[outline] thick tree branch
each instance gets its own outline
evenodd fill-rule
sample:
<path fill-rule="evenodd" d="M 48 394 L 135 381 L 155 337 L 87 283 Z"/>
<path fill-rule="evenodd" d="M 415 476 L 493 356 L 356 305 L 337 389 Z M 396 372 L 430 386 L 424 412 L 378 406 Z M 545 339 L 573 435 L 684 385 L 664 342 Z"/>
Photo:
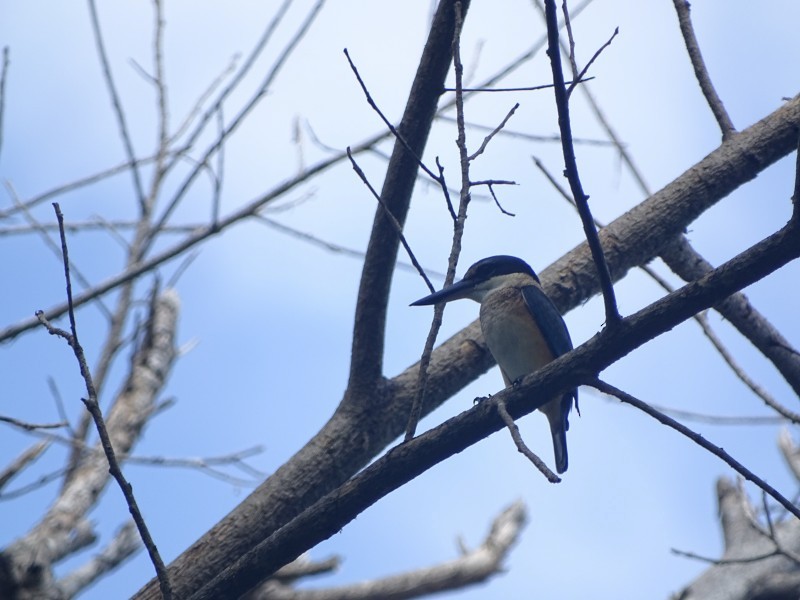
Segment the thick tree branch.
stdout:
<path fill-rule="evenodd" d="M 382 363 L 386 306 L 398 248 L 398 238 L 382 206 L 377 209 L 362 272 L 356 310 L 350 377 L 344 400 L 331 420 L 305 447 L 225 518 L 170 565 L 170 573 L 178 598 L 207 581 L 229 563 L 230 557 L 242 554 L 287 520 L 342 482 L 374 456 L 374 440 L 382 447 L 397 433 L 387 435 L 387 426 L 380 422 L 381 407 L 391 399 L 389 386 L 383 381 Z M 450 47 L 454 25 L 452 0 L 440 2 L 398 132 L 418 156 L 422 153 L 451 60 Z M 384 205 L 402 225 L 405 219 L 419 164 L 400 142 L 396 142 L 381 195 Z M 154 597 L 157 592 L 154 584 L 149 584 L 140 592 L 139 597 Z M 320 472 L 332 474 L 329 479 L 320 481 Z M 364 418 L 372 423 L 364 428 Z"/>
<path fill-rule="evenodd" d="M 776 598 L 796 598 L 800 592 L 800 578 L 797 564 L 787 553 L 800 553 L 800 519 L 790 518 L 779 522 L 773 527 L 774 536 L 764 535 L 753 516 L 755 512 L 741 487 L 722 477 L 717 483 L 718 502 L 725 542 L 725 550 L 720 560 L 677 595 L 682 600 L 746 600 Z"/>
<path fill-rule="evenodd" d="M 312 440 L 227 516 L 170 565 L 173 585 L 189 589 L 207 573 L 225 563 L 225 557 L 234 555 L 240 539 L 250 547 L 281 526 L 360 469 L 404 430 L 414 394 L 419 366 L 415 364 L 387 382 L 371 398 L 371 405 L 362 407 L 342 406 Z M 652 197 L 613 222 L 601 232 L 612 277 L 618 280 L 631 268 L 644 264 L 657 255 L 663 246 L 680 233 L 702 212 L 796 147 L 800 120 L 800 99 L 795 99 L 728 141 Z M 433 350 L 423 415 L 435 408 L 495 364 L 483 343 L 478 324 L 475 322 Z M 595 267 L 587 247 L 583 243 L 539 274 L 545 290 L 564 313 L 598 291 Z M 154 599 L 152 582 L 137 597 Z M 319 482 L 319 472 L 330 475 L 325 482 Z"/>
<path fill-rule="evenodd" d="M 399 223 L 404 224 L 419 166 L 416 157 L 422 156 L 452 57 L 452 42 L 455 25 L 454 12 L 454 0 L 445 0 L 439 3 L 398 131 L 404 143 L 396 139 L 381 193 L 382 206 L 376 211 L 360 281 L 355 317 L 350 372 L 346 402 L 356 399 L 363 401 L 374 393 L 374 388 L 383 376 L 383 361 L 386 315 L 389 293 L 397 255 L 399 239 L 385 213 L 387 209 Z M 462 10 L 465 15 L 470 2 L 462 0 Z"/>
<path fill-rule="evenodd" d="M 34 598 L 52 579 L 51 568 L 74 550 L 71 542 L 76 529 L 97 501 L 109 480 L 109 468 L 105 455 L 98 447 L 96 452 L 87 455 L 76 468 L 72 477 L 60 491 L 57 498 L 37 525 L 24 536 L 11 543 L 1 555 L 8 563 L 13 584 L 22 590 L 29 590 Z M 152 306 L 150 334 L 132 358 L 130 375 L 105 419 L 111 445 L 120 454 L 129 452 L 141 434 L 143 427 L 152 415 L 155 402 L 170 372 L 176 352 L 174 344 L 178 312 L 178 298 L 174 291 L 168 289 L 158 297 Z M 8 582 L 0 581 L 1 591 Z"/>
<path fill-rule="evenodd" d="M 510 415 L 516 419 L 533 411 L 550 398 L 594 376 L 638 347 L 737 290 L 755 282 L 800 256 L 800 224 L 793 221 L 785 227 L 698 281 L 691 283 L 620 322 L 617 327 L 607 328 L 571 352 L 524 379 L 519 388 L 508 388 L 496 395 L 494 401 L 486 401 L 420 436 L 398 446 L 268 537 L 193 596 L 194 600 L 205 600 L 243 593 L 284 564 L 335 533 L 375 502 L 433 466 L 486 437 L 505 425 L 497 413 L 495 404 L 499 399 L 506 403 Z"/>

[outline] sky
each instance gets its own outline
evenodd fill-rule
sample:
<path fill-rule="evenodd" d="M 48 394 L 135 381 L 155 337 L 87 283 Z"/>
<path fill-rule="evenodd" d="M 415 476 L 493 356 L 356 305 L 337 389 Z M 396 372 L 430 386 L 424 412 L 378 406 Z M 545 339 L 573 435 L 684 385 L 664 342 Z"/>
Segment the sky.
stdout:
<path fill-rule="evenodd" d="M 440 598 L 667 598 L 707 568 L 670 551 L 674 548 L 716 558 L 722 550 L 714 488 L 717 477 L 734 477 L 726 465 L 645 415 L 584 389 L 569 432 L 570 467 L 561 484 L 549 485 L 517 452 L 506 431 L 498 433 L 424 474 L 375 505 L 310 553 L 312 558 L 343 557 L 341 569 L 308 585 L 339 585 L 435 564 L 458 556 L 458 540 L 478 545 L 498 512 L 519 498 L 527 504 L 529 521 L 502 574 L 483 585 Z M 138 456 L 209 457 L 264 446 L 248 463 L 266 474 L 275 470 L 327 421 L 345 389 L 360 260 L 250 221 L 208 241 L 175 285 L 183 303 L 178 337 L 183 353 L 162 395 L 176 404 L 152 421 L 135 452 Z M 341 150 L 382 130 L 341 53 L 347 48 L 376 102 L 392 121 L 399 120 L 433 12 L 429 0 L 401 3 L 328 0 L 307 35 L 226 148 L 220 214 L 227 214 L 328 154 L 313 141 Z M 1 207 L 107 168 L 125 159 L 94 44 L 87 5 L 36 1 L 0 6 L 0 45 L 10 49 L 0 152 Z M 694 79 L 671 2 L 594 1 L 573 23 L 578 60 L 584 64 L 618 27 L 620 33 L 592 66 L 590 87 L 652 189 L 657 191 L 719 145 L 720 133 Z M 532 164 L 536 155 L 557 175 L 563 169 L 557 144 L 499 135 L 474 164 L 473 178 L 513 179 L 518 185 L 498 190 L 506 215 L 480 193 L 470 208 L 459 275 L 474 261 L 493 254 L 520 255 L 539 271 L 583 240 L 579 219 Z M 795 32 L 800 6 L 790 0 L 761 3 L 693 1 L 694 28 L 710 73 L 737 129 L 745 129 L 798 92 L 792 68 L 800 58 Z M 695 323 L 687 321 L 603 372 L 605 380 L 657 406 L 735 417 L 770 414 L 713 351 Z M 165 68 L 173 133 L 209 85 L 254 46 L 279 2 L 198 3 L 165 1 Z M 129 464 L 125 469 L 162 555 L 169 562 L 245 498 L 252 488 L 220 481 L 194 470 Z M 73 357 L 64 343 L 36 329 L 0 347 L 0 414 L 38 423 L 60 420 L 47 379 L 54 379 L 71 418 L 78 417 L 83 390 Z M 686 235 L 713 265 L 726 261 L 782 226 L 790 214 L 795 158 L 790 155 L 696 220 Z M 138 155 L 147 156 L 155 147 L 155 93 L 151 82 L 153 13 L 150 3 L 97 3 L 110 60 Z M 363 252 L 375 210 L 374 199 L 344 162 L 281 199 L 265 216 L 336 245 Z M 479 83 L 519 56 L 544 34 L 542 20 L 527 0 L 474 3 L 466 20 L 462 52 L 469 83 Z M 61 260 L 35 235 L 1 236 L 2 328 L 64 300 Z M 419 359 L 433 313 L 407 305 L 428 292 L 418 275 L 398 269 L 391 292 L 385 362 L 386 376 L 395 375 Z M 797 488 L 775 445 L 780 425 L 723 426 L 687 423 L 791 498 Z M 611 148 L 583 143 L 575 152 L 595 217 L 609 223 L 645 198 Z M 468 102 L 467 120 L 493 128 L 517 101 L 521 103 L 507 130 L 546 137 L 558 131 L 551 92 L 482 94 Z M 445 271 L 451 232 L 441 194 L 423 182 L 416 189 L 405 233 L 422 265 L 434 271 Z M 118 176 L 58 198 L 67 220 L 129 218 L 133 213 L 130 177 Z M 800 343 L 800 326 L 788 294 L 800 276 L 797 263 L 746 289 L 753 303 L 791 342 Z M 105 232 L 71 235 L 70 255 L 91 282 L 117 273 L 123 257 L 119 244 Z M 749 374 L 792 410 L 797 400 L 775 370 L 717 315 L 709 316 L 716 330 Z M 242 109 L 313 3 L 296 1 L 255 69 L 223 108 L 227 124 Z M 36 522 L 59 489 L 54 482 L 16 500 L 1 498 L 0 543 L 4 546 Z M 82 594 L 87 599 L 128 597 L 154 575 L 144 552 Z M 89 559 L 127 517 L 120 490 L 110 485 L 91 517 L 100 535 L 99 543 L 58 568 L 62 576 Z M 501 389 L 500 373 L 494 368 L 421 422 L 422 431 L 472 407 L 472 399 Z M 664 294 L 645 274 L 635 270 L 615 287 L 622 315 L 631 314 Z M 425 160 L 440 158 L 451 185 L 457 187 L 458 159 L 453 124 L 441 121 L 431 134 Z M 171 222 L 204 224 L 212 213 L 211 177 L 201 177 Z M 596 297 L 564 316 L 577 346 L 603 327 L 602 303 Z M 553 460 L 546 420 L 538 412 L 519 422 L 525 440 L 547 463 Z M 79 328 L 91 362 L 97 355 L 104 323 L 95 307 L 78 310 Z M 502 83 L 509 87 L 547 83 L 550 65 L 542 51 Z M 477 304 L 462 302 L 447 306 L 441 341 L 478 317 Z M 572 102 L 574 135 L 599 140 L 602 133 L 578 92 Z M 37 439 L 0 424 L 0 463 L 8 462 Z M 15 483 L 28 484 L 61 465 L 64 451 L 53 448 Z M 381 184 L 385 160 L 365 154 L 358 161 L 375 187 Z M 124 373 L 124 362 L 115 366 L 104 400 L 114 394 Z M 187 161 L 165 185 L 172 191 L 193 165 Z M 55 222 L 47 201 L 33 211 L 43 223 Z M 467 143 L 476 149 L 486 133 L 470 128 Z M 180 267 L 175 261 L 160 271 L 165 281 Z M 679 285 L 658 260 L 653 267 Z"/>

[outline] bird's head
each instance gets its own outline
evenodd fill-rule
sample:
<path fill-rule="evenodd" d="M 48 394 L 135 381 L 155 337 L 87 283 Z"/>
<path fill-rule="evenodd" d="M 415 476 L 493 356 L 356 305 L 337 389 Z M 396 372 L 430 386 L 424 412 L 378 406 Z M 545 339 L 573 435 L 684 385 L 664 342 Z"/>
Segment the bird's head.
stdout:
<path fill-rule="evenodd" d="M 530 285 L 534 282 L 538 284 L 539 280 L 532 268 L 524 261 L 516 257 L 505 255 L 499 255 L 482 259 L 470 266 L 461 280 L 446 288 L 413 302 L 411 306 L 431 305 L 463 298 L 468 298 L 480 303 L 490 292 L 510 286 Z"/>

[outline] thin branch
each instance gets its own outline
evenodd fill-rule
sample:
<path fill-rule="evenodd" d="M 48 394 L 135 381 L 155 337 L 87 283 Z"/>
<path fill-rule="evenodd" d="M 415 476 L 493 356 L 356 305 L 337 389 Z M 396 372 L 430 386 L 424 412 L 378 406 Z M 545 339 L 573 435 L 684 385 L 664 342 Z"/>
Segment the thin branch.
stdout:
<path fill-rule="evenodd" d="M 516 185 L 516 182 L 511 181 L 493 180 L 488 180 L 484 181 L 475 181 L 470 184 L 473 186 L 485 185 L 487 186 L 494 201 L 499 210 L 504 214 L 512 217 L 516 216 L 515 213 L 512 213 L 504 209 L 494 191 L 494 185 Z"/>
<path fill-rule="evenodd" d="M 552 83 L 526 87 L 493 88 L 491 87 L 466 87 L 462 88 L 462 93 L 509 92 L 516 92 L 535 91 L 552 88 L 555 85 Z M 573 81 L 565 82 L 573 86 L 590 81 L 594 79 L 593 77 L 582 79 L 577 79 Z M 445 87 L 443 91 L 446 92 L 455 92 L 457 88 L 451 88 Z"/>
<path fill-rule="evenodd" d="M 518 427 L 508 412 L 504 400 L 498 399 L 496 405 L 498 413 L 505 424 L 519 452 L 529 459 L 532 464 L 545 476 L 550 483 L 560 483 L 561 479 L 547 467 L 547 465 L 534 453 L 530 449 L 523 440 Z"/>
<path fill-rule="evenodd" d="M 669 551 L 674 555 L 699 561 L 715 565 L 738 565 L 758 562 L 782 554 L 778 549 L 757 555 L 747 557 L 731 559 L 717 559 L 697 554 L 692 552 L 680 550 L 672 547 Z"/>
<path fill-rule="evenodd" d="M 254 65 L 282 21 L 292 3 L 292 0 L 284 0 L 272 16 L 263 33 L 238 71 L 233 77 L 230 82 L 200 118 L 189 138 L 183 145 L 184 150 L 193 147 L 205 129 L 208 122 L 212 119 L 228 97 L 235 91 Z M 234 67 L 233 60 L 228 68 L 213 82 L 196 103 L 194 107 L 173 137 L 173 141 L 182 134 L 201 107 L 205 99 L 211 92 Z"/>
<path fill-rule="evenodd" d="M 339 254 L 362 261 L 365 255 L 364 251 L 354 249 L 332 242 L 322 239 L 312 234 L 288 226 L 263 215 L 258 213 L 255 217 L 259 222 L 275 230 L 332 253 Z M 408 272 L 419 273 L 419 270 L 412 264 L 404 261 L 398 260 L 395 267 Z M 423 270 L 428 275 L 435 278 L 444 279 L 445 275 L 442 273 L 429 268 Z"/>
<path fill-rule="evenodd" d="M 725 108 L 712 83 L 702 56 L 694 31 L 690 14 L 690 3 L 686 0 L 673 0 L 677 14 L 680 28 L 689 57 L 702 92 L 720 128 L 724 141 L 737 132 Z"/>
<path fill-rule="evenodd" d="M 51 237 L 48 232 L 39 222 L 28 209 L 25 205 L 21 203 L 13 186 L 10 182 L 6 181 L 5 183 L 7 191 L 11 197 L 15 207 L 19 210 L 32 229 L 39 234 L 40 238 L 51 252 L 60 259 L 62 260 L 61 249 Z M 70 268 L 75 277 L 84 288 L 91 288 L 91 283 L 74 264 L 70 264 Z M 112 317 L 111 313 L 103 300 L 98 298 L 96 301 L 96 305 L 99 310 L 109 321 Z"/>
<path fill-rule="evenodd" d="M 164 600 L 171 600 L 172 594 L 167 571 L 139 509 L 130 484 L 126 480 L 119 466 L 104 419 L 97 400 L 97 396 L 91 374 L 78 338 L 72 298 L 72 288 L 69 267 L 68 250 L 65 233 L 62 227 L 61 237 L 70 327 L 70 333 L 54 327 L 47 321 L 42 311 L 37 311 L 37 316 L 50 334 L 64 338 L 72 348 L 79 365 L 80 371 L 86 386 L 88 397 L 82 400 L 94 420 L 112 475 L 118 483 L 157 573 Z M 59 224 L 63 223 L 63 216 L 57 202 L 53 204 Z"/>
<path fill-rule="evenodd" d="M 15 459 L 2 471 L 0 471 L 0 491 L 17 475 L 41 456 L 50 445 L 48 441 L 40 441 L 24 451 Z M 0 493 L 0 499 L 5 495 Z"/>
<path fill-rule="evenodd" d="M 444 286 L 450 286 L 454 280 L 461 249 L 461 244 L 470 196 L 469 162 L 464 121 L 462 84 L 463 66 L 460 56 L 460 38 L 463 25 L 464 14 L 461 2 L 457 1 L 453 3 L 454 24 L 451 48 L 456 84 L 455 104 L 456 102 L 458 136 L 456 142 L 459 152 L 461 179 L 458 214 L 454 217 L 453 235 Z M 416 390 L 409 414 L 404 438 L 406 442 L 413 438 L 422 413 L 428 378 L 428 367 L 435 342 L 443 320 L 444 304 L 435 305 L 431 324 L 420 359 Z M 446 201 L 450 207 L 449 194 Z M 446 189 L 442 178 L 442 188 Z M 439 165 L 440 173 L 444 171 Z"/>
<path fill-rule="evenodd" d="M 738 378 L 770 407 L 780 414 L 782 418 L 765 417 L 763 423 L 769 423 L 782 422 L 785 418 L 795 423 L 800 423 L 800 414 L 791 411 L 782 405 L 770 394 L 753 380 L 739 364 L 711 327 L 705 314 L 699 313 L 693 317 L 709 340 L 729 367 Z M 538 158 L 532 157 L 535 164 L 564 199 L 572 206 L 576 208 L 574 200 Z M 676 289 L 647 264 L 639 267 L 670 294 Z M 728 424 L 754 423 L 753 417 L 735 417 L 724 422 Z M 712 420 L 717 417 L 696 415 L 695 420 Z M 601 229 L 606 226 L 595 217 L 594 224 Z M 733 294 L 725 303 L 731 302 L 738 294 Z M 717 305 L 716 309 L 721 312 L 725 310 Z M 759 316 L 757 312 L 753 308 L 754 315 Z M 676 414 L 681 411 L 672 411 Z"/>
<path fill-rule="evenodd" d="M 619 34 L 619 29 L 617 26 L 611 36 L 594 54 L 586 64 L 577 77 L 575 77 L 574 81 L 569 83 L 569 87 L 567 93 L 568 98 L 571 96 L 577 84 L 594 78 L 584 78 L 585 74 L 591 66 L 605 49 L 610 46 L 614 39 Z M 577 64 L 573 66 L 577 69 Z M 566 0 L 564 4 L 566 8 Z"/>
<path fill-rule="evenodd" d="M 502 136 L 521 139 L 536 142 L 549 142 L 560 143 L 560 136 L 556 134 L 552 135 L 544 135 L 532 134 L 504 128 L 497 133 Z M 577 145 L 583 145 L 605 147 L 612 147 L 616 148 L 617 144 L 613 141 L 587 138 L 577 138 L 573 137 L 573 143 Z M 465 121 L 465 127 L 488 132 L 494 131 L 496 128 L 468 121 Z M 437 116 L 438 120 L 454 123 L 456 122 L 456 118 L 441 114 Z"/>
<path fill-rule="evenodd" d="M 56 585 L 63 598 L 72 598 L 103 576 L 108 574 L 124 562 L 141 548 L 141 543 L 137 533 L 136 524 L 129 520 L 117 532 L 109 544 L 98 554 L 85 564 L 57 581 Z"/>
<path fill-rule="evenodd" d="M 188 175 L 170 200 L 151 230 L 149 244 L 145 244 L 145 249 L 154 242 L 155 235 L 163 225 L 167 223 L 171 215 L 178 206 L 203 168 L 231 135 L 244 121 L 247 116 L 267 93 L 272 83 L 286 62 L 310 28 L 324 4 L 324 0 L 317 0 L 273 64 L 262 83 L 255 93 L 208 149 L 198 162 L 198 166 Z M 273 22 L 280 21 L 276 16 Z"/>
<path fill-rule="evenodd" d="M 107 54 L 97 11 L 95 0 L 88 0 L 92 28 L 98 55 L 100 59 L 104 78 L 112 103 L 120 134 L 132 173 L 134 188 L 140 207 L 144 212 L 145 202 L 145 195 L 140 173 L 136 165 L 136 156 L 130 136 L 122 104 L 115 84 Z"/>
<path fill-rule="evenodd" d="M 216 226 L 206 225 L 173 246 L 146 260 L 129 265 L 126 270 L 111 277 L 92 288 L 73 298 L 73 304 L 76 308 L 92 300 L 136 279 L 142 275 L 151 272 L 157 267 L 179 256 L 188 250 L 232 225 L 253 216 L 265 205 L 279 198 L 292 189 L 347 157 L 344 152 L 333 157 L 320 161 L 302 173 L 280 184 L 268 192 L 225 217 Z M 35 317 L 20 322 L 0 331 L 0 342 L 12 339 L 22 333 L 32 329 L 41 323 Z M 69 304 L 63 303 L 45 311 L 45 316 L 51 321 L 67 312 Z M 350 152 L 354 155 L 364 151 L 384 136 L 380 135 L 366 140 L 361 144 L 352 148 Z"/>
<path fill-rule="evenodd" d="M 2 64 L 0 67 L 0 158 L 2 155 L 2 151 L 4 127 L 5 98 L 6 92 L 6 83 L 10 62 L 9 55 L 10 51 L 8 46 L 4 46 L 2 54 Z"/>
<path fill-rule="evenodd" d="M 501 131 L 520 105 L 516 103 L 510 110 L 498 126 L 493 129 L 484 139 L 479 148 L 472 154 L 468 158 L 469 161 L 475 160 L 478 156 L 484 152 L 488 144 L 495 135 Z M 460 125 L 461 127 L 465 127 L 465 123 L 462 121 Z"/>
<path fill-rule="evenodd" d="M 0 422 L 4 422 L 23 430 L 27 431 L 31 431 L 43 429 L 55 429 L 67 427 L 68 423 L 63 421 L 55 423 L 49 423 L 41 424 L 31 423 L 14 418 L 0 415 Z"/>
<path fill-rule="evenodd" d="M 348 146 L 347 151 L 348 157 L 354 170 L 384 211 L 385 217 L 389 220 L 414 266 L 425 282 L 431 292 L 435 289 L 426 274 L 410 247 L 403 233 L 402 225 L 398 222 L 396 218 L 389 210 L 378 193 L 369 182 L 364 172 L 356 162 Z"/>
<path fill-rule="evenodd" d="M 765 481 L 736 460 L 722 448 L 707 441 L 704 437 L 678 422 L 654 409 L 645 403 L 631 395 L 599 379 L 595 378 L 583 382 L 593 387 L 641 410 L 661 423 L 677 431 L 722 460 L 743 477 L 754 484 L 774 499 L 795 516 L 800 518 L 800 509 L 791 502 Z"/>
<path fill-rule="evenodd" d="M 278 505 L 270 515 L 259 515 L 259 523 L 267 521 L 270 526 L 247 538 L 256 546 L 221 574 L 193 570 L 192 565 L 206 566 L 214 551 L 187 553 L 173 564 L 183 573 L 182 585 L 191 585 L 186 579 L 187 568 L 193 582 L 204 586 L 195 599 L 219 597 L 219 593 L 241 593 L 321 541 L 335 534 L 369 506 L 426 470 L 502 428 L 503 423 L 490 403 L 481 403 L 471 409 L 395 448 L 362 470 L 363 462 L 358 463 L 359 473 L 320 500 L 305 499 L 298 508 L 297 496 L 293 497 L 294 512 Z M 735 289 L 740 289 L 781 268 L 800 254 L 799 223 L 790 222 L 786 227 L 716 269 L 712 273 L 624 319 L 619 327 L 605 329 L 583 344 L 523 380 L 518 389 L 508 389 L 495 394 L 506 401 L 509 414 L 517 419 L 539 407 L 530 398 L 546 400 L 581 383 L 587 374 L 598 373 L 638 347 L 726 297 Z M 474 376 L 491 366 L 484 351 L 472 341 L 477 328 L 471 327 L 438 348 L 436 358 L 436 397 L 446 394 L 448 398 L 459 385 L 441 377 L 449 366 L 459 364 L 459 378 Z M 374 439 L 381 449 L 400 430 L 414 391 L 419 365 L 414 365 L 388 384 L 394 388 L 405 388 L 401 395 L 395 395 L 390 399 L 403 407 L 393 415 L 390 408 L 379 417 L 387 433 Z M 325 456 L 334 450 L 347 454 L 336 441 L 348 427 L 337 420 L 335 432 L 312 442 L 330 441 L 319 461 L 327 465 Z M 153 599 L 154 584 L 150 583 L 136 597 Z M 202 546 L 212 545 L 216 535 L 208 534 L 198 543 Z M 271 490 L 272 477 L 259 491 Z M 360 420 L 352 435 L 362 430 L 364 422 Z M 238 509 L 234 516 L 244 518 Z M 281 511 L 278 519 L 271 515 Z M 226 528 L 233 524 L 223 521 Z"/>
<path fill-rule="evenodd" d="M 343 51 L 354 74 L 364 94 L 369 105 L 378 115 L 395 138 L 416 161 L 418 166 L 433 180 L 437 182 L 442 187 L 451 217 L 455 220 L 456 216 L 449 197 L 449 192 L 445 184 L 441 167 L 439 174 L 434 174 L 432 170 L 424 163 L 419 155 L 415 152 L 393 124 L 388 120 L 372 97 L 357 68 L 351 58 L 346 47 Z"/>
<path fill-rule="evenodd" d="M 617 306 L 610 274 L 588 204 L 588 197 L 583 190 L 579 175 L 575 153 L 571 140 L 572 136 L 569 112 L 569 103 L 561 63 L 559 45 L 559 35 L 555 0 L 544 0 L 548 35 L 548 54 L 553 75 L 555 96 L 562 141 L 562 147 L 565 164 L 565 172 L 578 207 L 585 235 L 597 269 L 605 306 L 606 324 L 613 327 L 621 318 Z"/>

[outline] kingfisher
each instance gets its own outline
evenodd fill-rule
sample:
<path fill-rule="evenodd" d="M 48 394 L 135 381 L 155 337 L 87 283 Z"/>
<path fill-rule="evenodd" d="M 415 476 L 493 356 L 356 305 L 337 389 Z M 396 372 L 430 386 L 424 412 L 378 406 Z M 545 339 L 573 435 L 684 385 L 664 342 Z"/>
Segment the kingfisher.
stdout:
<path fill-rule="evenodd" d="M 574 348 L 566 324 L 551 299 L 546 295 L 534 270 L 523 260 L 513 256 L 499 255 L 482 259 L 471 266 L 460 281 L 446 288 L 413 302 L 411 306 L 431 305 L 463 298 L 472 299 L 480 304 L 480 324 L 484 339 L 501 372 L 504 383 L 508 387 Z M 548 419 L 553 442 L 556 470 L 560 474 L 567 470 L 568 462 L 566 435 L 568 428 L 568 416 L 574 402 L 577 408 L 578 395 L 577 389 L 573 389 L 539 407 Z"/>

